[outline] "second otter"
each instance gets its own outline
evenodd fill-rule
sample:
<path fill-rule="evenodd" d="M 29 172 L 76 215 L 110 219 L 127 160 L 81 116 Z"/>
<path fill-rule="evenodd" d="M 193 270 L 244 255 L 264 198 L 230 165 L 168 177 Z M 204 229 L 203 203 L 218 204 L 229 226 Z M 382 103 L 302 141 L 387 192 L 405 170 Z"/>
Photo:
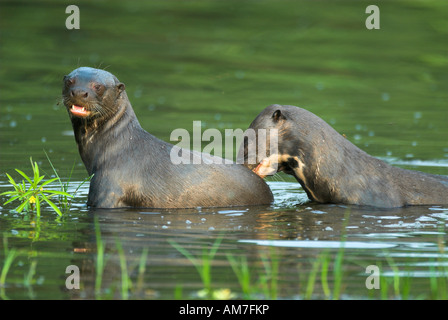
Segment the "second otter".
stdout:
<path fill-rule="evenodd" d="M 271 105 L 261 112 L 250 125 L 250 129 L 278 129 L 278 154 L 261 154 L 257 152 L 256 163 L 249 164 L 247 160 L 249 145 L 257 141 L 247 141 L 240 147 L 239 158 L 244 158 L 245 165 L 261 176 L 273 174 L 278 170 L 294 176 L 304 189 L 311 200 L 322 203 L 351 204 L 381 207 L 400 207 L 410 205 L 431 205 L 448 203 L 448 177 L 397 168 L 367 154 L 337 132 L 323 120 L 307 110 L 293 106 L 283 105 Z"/>

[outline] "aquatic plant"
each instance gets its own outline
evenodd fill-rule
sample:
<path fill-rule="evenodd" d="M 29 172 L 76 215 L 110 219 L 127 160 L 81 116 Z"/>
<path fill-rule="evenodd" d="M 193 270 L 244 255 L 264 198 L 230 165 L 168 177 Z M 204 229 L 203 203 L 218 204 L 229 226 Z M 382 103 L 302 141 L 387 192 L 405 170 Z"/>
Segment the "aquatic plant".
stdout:
<path fill-rule="evenodd" d="M 211 284 L 211 265 L 214 258 L 218 249 L 223 238 L 219 236 L 216 240 L 209 251 L 203 248 L 201 258 L 196 257 L 187 250 L 174 241 L 169 241 L 169 243 L 181 253 L 193 264 L 200 276 L 207 296 L 209 298 L 213 298 L 213 292 Z"/>
<path fill-rule="evenodd" d="M 44 151 L 47 158 L 49 162 L 54 174 L 60 185 L 61 191 L 67 193 L 67 194 L 58 194 L 59 206 L 63 212 L 68 212 L 70 209 L 72 201 L 71 200 L 76 194 L 79 190 L 86 182 L 90 181 L 93 176 L 93 174 L 82 181 L 78 185 L 75 190 L 72 194 L 68 194 L 68 189 L 70 184 L 75 165 L 74 162 L 66 182 L 63 183 L 47 153 Z"/>
<path fill-rule="evenodd" d="M 137 266 L 131 266 L 128 269 L 128 264 L 121 240 L 117 237 L 115 237 L 115 246 L 119 260 L 121 272 L 121 291 L 120 289 L 121 299 L 126 300 L 130 299 L 130 294 L 137 294 L 143 292 L 144 280 L 144 274 L 146 270 L 146 263 L 148 255 L 148 248 L 143 249 Z M 102 238 L 100 225 L 98 217 L 94 217 L 94 224 L 96 243 L 97 248 L 96 255 L 96 263 L 95 268 L 96 272 L 95 277 L 95 287 L 94 292 L 96 300 L 112 299 L 116 290 L 111 287 L 107 290 L 110 294 L 105 294 L 102 291 L 102 283 L 104 272 L 108 258 L 111 258 L 106 255 L 106 241 Z M 136 285 L 134 285 L 130 275 L 136 267 L 137 269 L 137 276 Z"/>
<path fill-rule="evenodd" d="M 61 210 L 50 200 L 51 197 L 56 196 L 72 197 L 74 196 L 64 191 L 61 191 L 46 189 L 44 187 L 59 179 L 57 178 L 52 179 L 42 182 L 45 177 L 44 175 L 40 175 L 38 164 L 30 159 L 33 172 L 33 176 L 31 178 L 19 169 L 14 169 L 26 180 L 22 180 L 22 182 L 18 183 L 7 173 L 6 174 L 9 180 L 9 183 L 14 187 L 14 191 L 9 191 L 1 193 L 0 195 L 7 195 L 11 198 L 3 204 L 6 204 L 15 201 L 20 201 L 21 203 L 15 210 L 20 213 L 23 211 L 30 212 L 35 211 L 38 217 L 40 217 L 41 209 L 41 203 L 47 203 L 60 217 L 62 214 Z"/>
<path fill-rule="evenodd" d="M 18 254 L 17 249 L 11 248 L 13 249 L 8 248 L 7 240 L 6 236 L 3 236 L 4 254 L 4 260 L 3 265 L 0 271 L 0 298 L 3 300 L 8 300 L 8 299 L 5 293 L 6 275 L 7 277 L 8 272 L 11 267 L 12 263 L 17 256 Z"/>

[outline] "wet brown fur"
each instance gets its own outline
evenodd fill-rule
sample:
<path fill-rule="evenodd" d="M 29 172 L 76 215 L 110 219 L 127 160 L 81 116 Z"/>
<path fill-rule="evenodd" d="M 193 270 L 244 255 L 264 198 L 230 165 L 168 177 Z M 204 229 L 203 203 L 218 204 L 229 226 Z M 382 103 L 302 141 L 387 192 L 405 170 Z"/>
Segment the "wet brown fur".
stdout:
<path fill-rule="evenodd" d="M 81 67 L 64 77 L 63 100 L 71 119 L 79 151 L 89 175 L 93 175 L 90 185 L 88 200 L 88 206 L 103 208 L 136 207 L 169 208 L 221 207 L 270 204 L 273 199 L 270 189 L 261 178 L 240 164 L 173 164 L 170 159 L 170 153 L 173 145 L 158 139 L 144 130 L 139 123 L 126 94 L 125 87 L 114 75 L 103 70 Z M 69 112 L 72 105 L 83 107 L 90 113 L 88 117 L 80 117 Z"/>
<path fill-rule="evenodd" d="M 371 156 L 353 144 L 319 117 L 304 109 L 293 106 L 283 105 L 271 105 L 261 112 L 249 127 L 255 129 L 278 129 L 280 133 L 279 138 L 279 154 L 273 159 L 294 159 L 299 165 L 293 166 L 284 160 L 279 160 L 278 169 L 292 175 L 299 181 L 311 200 L 322 203 L 332 203 L 366 205 L 380 207 L 400 207 L 410 205 L 432 205 L 448 203 L 448 177 L 407 170 L 392 166 L 381 160 Z M 242 146 L 240 154 L 247 155 L 247 146 Z M 248 168 L 254 169 L 257 165 L 245 163 Z M 257 162 L 263 161 L 262 157 L 258 155 Z"/>

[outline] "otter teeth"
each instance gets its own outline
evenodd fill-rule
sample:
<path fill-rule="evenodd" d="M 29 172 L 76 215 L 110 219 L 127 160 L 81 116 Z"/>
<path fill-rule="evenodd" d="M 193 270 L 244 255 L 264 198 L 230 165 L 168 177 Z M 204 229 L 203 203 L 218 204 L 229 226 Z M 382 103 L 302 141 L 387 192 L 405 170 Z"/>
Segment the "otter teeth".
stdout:
<path fill-rule="evenodd" d="M 72 104 L 72 109 L 75 109 L 80 108 L 80 107 L 73 105 Z M 81 107 L 81 111 L 84 111 L 82 112 L 86 111 L 85 108 L 86 107 Z"/>

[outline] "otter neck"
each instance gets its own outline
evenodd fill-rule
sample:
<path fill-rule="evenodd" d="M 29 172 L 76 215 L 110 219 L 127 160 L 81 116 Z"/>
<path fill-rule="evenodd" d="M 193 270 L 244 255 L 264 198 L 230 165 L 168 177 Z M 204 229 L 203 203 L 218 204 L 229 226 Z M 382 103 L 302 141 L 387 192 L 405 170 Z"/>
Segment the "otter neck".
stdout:
<path fill-rule="evenodd" d="M 136 131 L 144 130 L 141 127 L 129 101 L 122 101 L 119 105 L 117 112 L 111 117 L 105 120 L 100 118 L 87 121 L 84 119 L 77 119 L 73 123 L 74 132 L 80 155 L 90 176 L 102 165 L 101 164 L 109 159 L 117 159 L 112 153 L 122 152 L 123 140 L 128 141 L 134 136 Z"/>
<path fill-rule="evenodd" d="M 305 166 L 303 173 L 306 183 L 306 187 L 312 195 L 313 200 L 323 203 L 333 203 L 343 202 L 352 194 L 357 192 L 357 185 L 353 181 L 361 181 L 367 184 L 370 176 L 382 177 L 390 166 L 369 155 L 357 147 L 344 137 L 336 133 L 329 137 L 322 139 L 318 149 L 314 149 L 312 153 L 305 156 Z"/>

